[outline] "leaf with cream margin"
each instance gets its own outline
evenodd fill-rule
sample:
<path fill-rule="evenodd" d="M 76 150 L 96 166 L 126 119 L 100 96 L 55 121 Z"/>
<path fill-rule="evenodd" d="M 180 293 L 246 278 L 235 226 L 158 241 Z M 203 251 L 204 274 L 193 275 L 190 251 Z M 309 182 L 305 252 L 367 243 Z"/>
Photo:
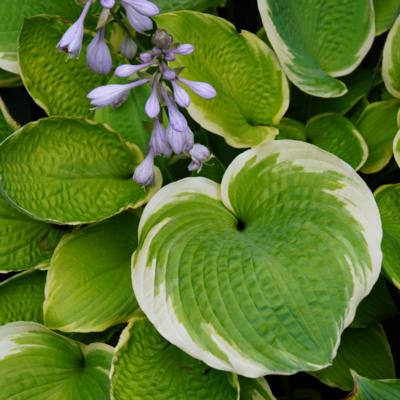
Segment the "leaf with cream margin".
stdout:
<path fill-rule="evenodd" d="M 390 29 L 394 22 L 400 11 L 400 0 L 374 0 L 375 19 L 376 31 L 376 35 L 380 35 Z"/>
<path fill-rule="evenodd" d="M 279 126 L 279 134 L 276 138 L 277 140 L 286 139 L 305 141 L 307 141 L 306 132 L 306 128 L 304 124 L 294 119 L 290 118 L 283 118 Z"/>
<path fill-rule="evenodd" d="M 94 343 L 87 346 L 69 339 L 53 332 L 42 325 L 32 322 L 15 322 L 0 326 L 0 400 L 9 400 L 13 398 L 23 400 L 109 400 L 109 380 L 108 376 L 114 348 L 105 344 Z"/>
<path fill-rule="evenodd" d="M 190 80 L 207 82 L 216 88 L 217 96 L 211 100 L 206 100 L 190 92 L 191 106 L 187 109 L 193 119 L 210 132 L 223 136 L 229 145 L 240 148 L 251 147 L 273 138 L 278 134 L 277 126 L 288 108 L 289 92 L 287 81 L 272 50 L 261 39 L 246 30 L 239 34 L 231 23 L 221 18 L 196 12 L 182 11 L 159 15 L 156 19 L 158 26 L 167 30 L 177 42 L 194 44 L 195 52 L 187 57 L 179 56 L 173 66 L 178 67 L 185 66 L 181 76 Z"/>
<path fill-rule="evenodd" d="M 349 400 L 396 400 L 400 398 L 400 380 L 396 379 L 374 380 L 370 379 L 360 376 L 353 372 L 353 377 L 355 386 L 351 395 L 350 394 Z"/>
<path fill-rule="evenodd" d="M 4 102 L 0 96 L 0 142 L 10 135 L 12 133 L 17 129 L 19 128 L 19 124 L 15 121 L 14 120 L 10 114 L 5 103 Z"/>
<path fill-rule="evenodd" d="M 374 9 L 372 0 L 323 0 L 295 0 L 258 0 L 258 5 L 265 30 L 286 74 L 292 83 L 308 94 L 319 97 L 339 97 L 345 94 L 347 90 L 346 85 L 341 81 L 335 78 L 350 74 L 361 62 L 372 45 L 375 35 Z"/>
<path fill-rule="evenodd" d="M 383 52 L 382 69 L 382 75 L 386 88 L 393 97 L 400 98 L 400 28 L 400 14 L 396 20 L 389 32 L 388 36 L 387 36 Z"/>
<path fill-rule="evenodd" d="M 103 125 L 86 120 L 74 118 L 52 117 L 27 124 L 9 137 L 0 146 L 0 167 L 1 189 L 10 200 L 22 210 L 40 220 L 61 224 L 78 225 L 103 220 L 130 208 L 136 208 L 144 204 L 161 183 L 161 177 L 156 169 L 156 185 L 145 189 L 132 180 L 133 171 L 143 157 L 137 146 L 127 144 L 120 135 Z"/>
<path fill-rule="evenodd" d="M 133 259 L 133 287 L 140 307 L 161 334 L 173 344 L 212 367 L 254 378 L 269 374 L 288 374 L 304 370 L 317 370 L 328 366 L 334 357 L 343 331 L 353 320 L 358 304 L 369 293 L 379 276 L 381 265 L 381 225 L 379 211 L 372 193 L 364 182 L 350 166 L 335 156 L 313 145 L 297 141 L 280 140 L 269 142 L 239 155 L 228 167 L 220 185 L 203 178 L 187 178 L 163 187 L 148 203 L 141 217 L 138 248 Z"/>
<path fill-rule="evenodd" d="M 239 376 L 240 390 L 240 400 L 276 400 L 276 397 L 272 393 L 267 382 L 264 378 L 252 379 L 247 378 Z"/>

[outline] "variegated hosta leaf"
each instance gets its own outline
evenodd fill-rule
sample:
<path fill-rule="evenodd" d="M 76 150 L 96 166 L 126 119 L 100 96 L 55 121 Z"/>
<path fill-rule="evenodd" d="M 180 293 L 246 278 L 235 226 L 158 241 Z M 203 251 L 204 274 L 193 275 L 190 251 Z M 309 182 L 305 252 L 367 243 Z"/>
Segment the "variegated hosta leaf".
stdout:
<path fill-rule="evenodd" d="M 349 164 L 356 170 L 362 167 L 366 161 L 368 156 L 368 149 L 367 144 L 352 122 L 345 117 L 339 114 L 327 113 L 315 117 L 308 121 L 306 129 L 306 135 L 310 142 L 319 147 L 334 154 Z"/>
<path fill-rule="evenodd" d="M 383 270 L 385 274 L 396 287 L 400 289 L 400 184 L 394 184 L 392 185 L 385 185 L 379 188 L 375 193 L 376 200 L 380 211 L 382 221 L 383 231 L 382 252 L 383 250 Z"/>
<path fill-rule="evenodd" d="M 375 34 L 374 14 L 372 0 L 310 0 L 258 0 L 258 5 L 266 32 L 286 74 L 292 83 L 308 94 L 320 97 L 339 97 L 346 93 L 346 87 L 344 83 L 334 78 L 349 74 L 358 66 L 372 45 Z"/>
<path fill-rule="evenodd" d="M 138 148 L 126 144 L 118 134 L 102 125 L 81 119 L 54 117 L 27 124 L 5 140 L 0 146 L 0 168 L 1 188 L 16 205 L 38 219 L 57 223 L 74 225 L 97 221 L 110 217 L 130 207 L 137 207 L 144 203 L 160 183 L 158 178 L 155 187 L 145 190 L 131 179 L 134 169 L 143 156 Z"/>
<path fill-rule="evenodd" d="M 57 50 L 56 46 L 64 32 L 68 29 L 68 25 L 54 17 L 38 16 L 25 20 L 19 39 L 19 46 L 18 53 L 22 79 L 26 88 L 36 103 L 45 110 L 48 115 L 92 117 L 94 113 L 87 98 L 87 94 L 96 87 L 106 83 L 108 79 L 107 76 L 96 74 L 90 71 L 87 66 L 85 53 L 91 37 L 85 36 L 82 55 L 76 59 L 69 59 L 66 54 Z"/>
<path fill-rule="evenodd" d="M 358 130 L 366 141 L 368 148 L 368 158 L 361 170 L 363 173 L 370 174 L 378 172 L 388 164 L 393 154 L 393 140 L 398 130 L 397 121 L 397 113 L 400 106 L 400 102 L 396 100 L 390 100 L 372 103 L 366 107 L 356 124 Z"/>
<path fill-rule="evenodd" d="M 396 98 L 400 98 L 400 14 L 396 20 L 389 33 L 386 40 L 383 52 L 382 71 L 382 76 L 386 87 L 390 94 Z"/>
<path fill-rule="evenodd" d="M 279 135 L 275 138 L 279 140 L 283 139 L 287 139 L 305 141 L 307 140 L 306 135 L 306 130 L 304 124 L 294 119 L 290 118 L 283 118 L 279 126 Z"/>
<path fill-rule="evenodd" d="M 377 380 L 373 380 L 360 376 L 355 373 L 353 373 L 354 382 L 355 386 L 352 394 L 349 398 L 349 400 L 396 400 L 400 398 L 400 380 L 396 379 Z"/>
<path fill-rule="evenodd" d="M 400 10 L 400 0 L 374 0 L 375 19 L 376 29 L 376 35 L 379 35 L 390 29 L 396 18 Z"/>
<path fill-rule="evenodd" d="M 109 400 L 109 380 L 108 375 L 114 349 L 106 344 L 94 343 L 87 346 L 57 334 L 39 324 L 31 322 L 15 322 L 0 326 L 0 400 L 8 400 L 12 399 L 27 400 Z"/>
<path fill-rule="evenodd" d="M 0 283 L 0 325 L 16 321 L 33 321 L 43 323 L 43 312 L 44 290 L 46 278 L 46 271 L 38 271 L 25 272 L 14 276 Z"/>
<path fill-rule="evenodd" d="M 104 222 L 90 226 L 78 232 L 65 236 L 57 248 L 51 260 L 46 286 L 46 299 L 44 305 L 45 326 L 62 331 L 83 332 L 103 331 L 111 326 L 128 321 L 129 317 L 138 307 L 134 297 L 130 280 L 130 259 L 137 245 L 137 229 L 139 217 L 130 212 L 126 212 Z"/>
<path fill-rule="evenodd" d="M 278 133 L 277 126 L 287 109 L 289 100 L 288 84 L 276 58 L 272 51 L 261 39 L 246 30 L 238 34 L 234 26 L 226 20 L 210 15 L 187 11 L 159 15 L 156 19 L 158 26 L 167 29 L 174 37 L 177 42 L 192 43 L 197 49 L 191 56 L 180 57 L 174 65 L 187 67 L 182 73 L 182 77 L 193 80 L 210 82 L 218 92 L 214 100 L 205 100 L 191 93 L 191 105 L 188 110 L 192 118 L 210 132 L 223 136 L 230 145 L 240 148 L 254 146 L 269 139 L 273 139 Z"/>
<path fill-rule="evenodd" d="M 56 246 L 62 235 L 62 232 L 49 224 L 35 220 L 13 207 L 0 195 L 0 272 L 4 272 L 24 270 L 45 265 L 49 260 Z"/>
<path fill-rule="evenodd" d="M 243 377 L 239 377 L 240 391 L 240 400 L 276 400 L 275 396 L 272 393 L 265 379 L 264 378 L 252 379 L 247 378 Z"/>
<path fill-rule="evenodd" d="M 191 357 L 166 341 L 144 316 L 137 316 L 129 324 L 122 334 L 113 359 L 111 377 L 111 388 L 112 398 L 120 400 L 137 400 L 148 399 L 167 400 L 171 399 L 178 400 L 239 400 L 239 389 L 238 378 L 234 375 L 219 371 L 212 370 L 201 362 Z"/>
<path fill-rule="evenodd" d="M 6 71 L 0 68 L 0 88 L 18 87 L 23 85 L 19 75 L 8 71 Z M 0 59 L 0 63 L 1 65 L 1 61 Z"/>
<path fill-rule="evenodd" d="M 18 123 L 12 118 L 6 106 L 1 97 L 0 98 L 0 142 L 3 140 L 19 127 Z"/>
<path fill-rule="evenodd" d="M 158 192 L 145 208 L 139 227 L 139 244 L 133 262 L 133 285 L 139 305 L 162 335 L 178 347 L 215 368 L 233 371 L 248 377 L 258 377 L 269 373 L 286 374 L 302 370 L 316 370 L 327 366 L 334 356 L 343 330 L 352 320 L 359 302 L 368 294 L 379 275 L 381 263 L 381 226 L 378 209 L 371 192 L 354 170 L 340 159 L 310 144 L 297 141 L 283 140 L 269 142 L 239 155 L 228 168 L 220 186 L 207 179 L 189 178 L 166 186 Z"/>
<path fill-rule="evenodd" d="M 161 12 L 165 12 L 181 10 L 188 10 L 205 11 L 213 7 L 222 6 L 225 4 L 226 0 L 153 0 L 153 2 L 159 6 Z"/>
<path fill-rule="evenodd" d="M 353 379 L 350 371 L 352 370 L 362 375 L 372 379 L 390 379 L 395 378 L 395 368 L 392 353 L 384 331 L 381 325 L 376 325 L 366 328 L 347 329 L 342 336 L 338 353 L 331 366 L 325 369 L 311 373 L 317 378 L 327 385 L 350 391 L 353 386 Z"/>

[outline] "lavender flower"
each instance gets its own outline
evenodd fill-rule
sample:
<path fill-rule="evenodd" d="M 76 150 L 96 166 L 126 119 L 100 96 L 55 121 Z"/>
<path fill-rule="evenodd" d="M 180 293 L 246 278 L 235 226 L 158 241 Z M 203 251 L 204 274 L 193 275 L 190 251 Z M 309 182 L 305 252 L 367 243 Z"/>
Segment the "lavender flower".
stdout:
<path fill-rule="evenodd" d="M 154 180 L 154 154 L 150 150 L 146 157 L 136 168 L 133 176 L 133 180 L 139 184 L 145 186 L 153 184 Z"/>
<path fill-rule="evenodd" d="M 183 153 L 184 150 L 186 146 L 185 145 L 185 139 L 184 135 L 180 132 L 176 130 L 170 125 L 167 128 L 166 133 L 166 137 L 169 144 L 174 153 L 178 155 L 182 153 Z"/>
<path fill-rule="evenodd" d="M 100 2 L 103 8 L 111 9 L 115 4 L 115 0 L 100 0 Z"/>
<path fill-rule="evenodd" d="M 151 118 L 155 118 L 159 115 L 161 108 L 160 109 L 160 104 L 158 98 L 158 84 L 157 80 L 154 80 L 152 87 L 152 92 L 146 103 L 145 108 L 146 114 Z"/>
<path fill-rule="evenodd" d="M 137 52 L 138 48 L 136 44 L 130 37 L 126 35 L 120 47 L 120 53 L 125 57 L 128 59 L 132 59 L 134 57 Z"/>
<path fill-rule="evenodd" d="M 188 167 L 189 171 L 200 171 L 204 163 L 208 161 L 211 157 L 211 155 L 209 150 L 206 146 L 196 143 L 198 144 L 194 144 L 189 153 L 192 159 L 192 161 L 189 165 Z"/>
<path fill-rule="evenodd" d="M 111 105 L 115 107 L 119 106 L 127 97 L 131 89 L 142 85 L 148 82 L 150 79 L 143 79 L 126 84 L 112 84 L 98 87 L 90 92 L 87 97 L 91 100 L 91 104 L 98 108 L 104 107 L 108 105 Z"/>
<path fill-rule="evenodd" d="M 140 33 L 153 29 L 153 21 L 148 17 L 153 17 L 159 13 L 159 9 L 156 5 L 151 2 L 147 0 L 120 0 L 121 4 L 125 9 L 127 17 L 129 22 L 136 31 Z"/>
<path fill-rule="evenodd" d="M 211 99 L 215 97 L 217 93 L 216 92 L 216 91 L 210 84 L 203 82 L 192 81 L 178 76 L 178 80 L 187 86 L 195 93 L 199 96 L 204 98 L 207 99 Z"/>
<path fill-rule="evenodd" d="M 150 142 L 150 147 L 154 153 L 154 155 L 162 155 L 168 157 L 172 155 L 172 150 L 170 145 L 167 139 L 166 132 L 165 128 L 163 127 L 158 118 L 154 120 L 154 125 Z"/>
<path fill-rule="evenodd" d="M 100 28 L 91 43 L 89 44 L 86 58 L 87 64 L 92 71 L 97 73 L 106 75 L 111 71 L 112 65 L 112 59 L 110 51 L 105 41 L 105 28 Z"/>
<path fill-rule="evenodd" d="M 174 102 L 172 100 L 170 96 L 164 88 L 162 88 L 162 95 L 168 110 L 169 122 L 173 129 L 180 132 L 184 132 L 187 128 L 188 126 L 186 118 L 183 115 L 178 109 Z"/>
<path fill-rule="evenodd" d="M 80 16 L 76 22 L 68 28 L 57 45 L 57 48 L 61 51 L 67 52 L 70 57 L 76 57 L 80 54 L 82 47 L 84 28 L 84 23 L 92 2 L 92 0 L 87 0 L 85 4 L 82 12 Z"/>

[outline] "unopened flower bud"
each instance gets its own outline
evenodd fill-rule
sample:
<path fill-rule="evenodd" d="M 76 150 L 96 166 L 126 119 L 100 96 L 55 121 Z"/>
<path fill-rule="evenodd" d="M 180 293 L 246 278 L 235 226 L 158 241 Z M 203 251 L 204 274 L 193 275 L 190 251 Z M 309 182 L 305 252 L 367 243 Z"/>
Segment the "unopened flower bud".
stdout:
<path fill-rule="evenodd" d="M 154 46 L 158 48 L 163 50 L 167 50 L 172 44 L 173 42 L 173 38 L 169 33 L 162 29 L 157 29 L 155 33 L 153 34 L 152 38 L 152 42 Z"/>

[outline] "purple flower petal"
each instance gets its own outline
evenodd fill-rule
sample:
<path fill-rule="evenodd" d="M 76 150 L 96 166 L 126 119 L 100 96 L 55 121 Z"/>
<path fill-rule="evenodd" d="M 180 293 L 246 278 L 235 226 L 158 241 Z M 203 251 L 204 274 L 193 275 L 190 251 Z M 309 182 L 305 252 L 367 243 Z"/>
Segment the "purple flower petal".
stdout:
<path fill-rule="evenodd" d="M 132 7 L 139 13 L 145 16 L 152 17 L 157 15 L 160 11 L 158 7 L 153 3 L 151 1 L 145 0 L 125 0 L 123 1 Z"/>
<path fill-rule="evenodd" d="M 137 52 L 138 48 L 136 43 L 127 35 L 126 35 L 120 47 L 120 51 L 122 55 L 128 59 L 132 59 L 135 55 Z"/>
<path fill-rule="evenodd" d="M 134 65 L 128 64 L 124 64 L 117 67 L 115 71 L 115 75 L 119 77 L 126 78 L 139 71 L 150 66 L 152 64 L 150 63 L 143 63 L 145 64 Z"/>
<path fill-rule="evenodd" d="M 189 107 L 190 103 L 190 98 L 188 94 L 183 88 L 178 85 L 176 81 L 172 81 L 171 83 L 174 91 L 174 97 L 177 104 L 182 107 L 185 108 Z"/>
<path fill-rule="evenodd" d="M 150 118 L 154 118 L 158 116 L 160 112 L 160 107 L 158 95 L 158 82 L 156 81 L 155 80 L 152 86 L 152 90 L 151 94 L 146 103 L 145 108 L 146 113 Z"/>
<path fill-rule="evenodd" d="M 199 96 L 204 98 L 206 99 L 210 99 L 214 98 L 217 94 L 215 89 L 209 84 L 204 82 L 200 82 L 188 80 L 181 77 L 179 77 L 178 80 L 187 86 L 195 93 Z"/>
<path fill-rule="evenodd" d="M 154 155 L 152 151 L 150 151 L 146 157 L 136 168 L 133 176 L 133 180 L 142 186 L 151 185 L 154 181 Z"/>
<path fill-rule="evenodd" d="M 166 105 L 168 109 L 169 120 L 170 124 L 174 130 L 181 132 L 184 132 L 188 127 L 187 121 L 183 114 L 179 111 L 177 107 L 168 94 L 164 88 L 162 91 L 164 100 Z"/>
<path fill-rule="evenodd" d="M 111 9 L 115 4 L 115 0 L 101 0 L 101 3 L 102 7 L 109 9 Z"/>
<path fill-rule="evenodd" d="M 194 46 L 191 44 L 181 44 L 176 48 L 171 51 L 175 54 L 184 55 L 188 55 L 192 54 L 195 50 Z"/>
<path fill-rule="evenodd" d="M 193 161 L 201 164 L 209 160 L 211 156 L 209 149 L 205 146 L 201 144 L 196 143 L 189 152 L 190 156 L 191 156 Z"/>
<path fill-rule="evenodd" d="M 166 79 L 171 81 L 176 79 L 177 78 L 177 74 L 174 70 L 169 68 L 169 67 L 165 65 L 167 64 L 163 64 L 163 77 Z"/>
<path fill-rule="evenodd" d="M 88 47 L 87 52 L 86 58 L 87 64 L 92 71 L 97 73 L 106 75 L 111 71 L 112 67 L 112 57 L 109 49 L 105 41 L 105 29 L 101 27 L 98 31 L 96 35 Z"/>
<path fill-rule="evenodd" d="M 184 141 L 184 149 L 182 149 L 186 152 L 190 152 L 194 145 L 194 135 L 191 129 L 188 126 L 188 128 L 184 133 L 183 131 Z"/>
<path fill-rule="evenodd" d="M 153 28 L 153 24 L 152 20 L 148 17 L 141 14 L 126 1 L 128 0 L 121 0 L 121 4 L 124 6 L 128 20 L 131 25 L 136 31 L 140 33 L 144 33 L 144 32 L 152 29 Z"/>
<path fill-rule="evenodd" d="M 183 133 L 176 130 L 170 125 L 167 128 L 166 133 L 166 137 L 168 142 L 174 153 L 178 155 L 182 153 L 184 151 L 185 143 L 185 139 Z"/>
<path fill-rule="evenodd" d="M 188 166 L 188 170 L 192 172 L 197 171 L 197 172 L 201 170 L 202 166 L 202 164 L 196 161 L 191 161 L 189 165 Z"/>
<path fill-rule="evenodd" d="M 91 104 L 98 108 L 104 107 L 108 105 L 112 105 L 115 107 L 121 104 L 126 98 L 129 93 L 129 91 L 135 87 L 148 83 L 149 79 L 144 79 L 136 81 L 126 84 L 114 84 L 97 87 L 86 96 L 91 100 Z"/>
<path fill-rule="evenodd" d="M 155 155 L 162 155 L 167 157 L 171 156 L 172 152 L 171 146 L 168 143 L 166 135 L 166 131 L 158 119 L 156 119 L 154 125 L 150 142 L 150 146 L 153 151 Z"/>

